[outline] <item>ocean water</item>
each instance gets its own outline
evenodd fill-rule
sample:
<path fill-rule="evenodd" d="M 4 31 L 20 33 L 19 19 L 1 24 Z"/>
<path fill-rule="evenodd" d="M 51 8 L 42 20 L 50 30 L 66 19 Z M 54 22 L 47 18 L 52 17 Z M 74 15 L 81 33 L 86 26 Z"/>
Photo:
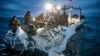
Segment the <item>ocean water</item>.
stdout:
<path fill-rule="evenodd" d="M 13 18 L 7 17 L 9 18 L 5 17 L 4 18 L 0 18 L 0 38 L 3 38 L 7 32 L 9 29 L 10 31 L 9 25 L 9 21 Z M 23 18 L 21 17 L 19 17 L 18 20 L 21 21 L 22 25 L 23 23 Z"/>
<path fill-rule="evenodd" d="M 85 20 L 85 25 L 84 23 L 83 28 L 84 34 L 83 32 L 84 36 L 83 37 L 87 40 L 93 40 L 90 42 L 95 41 L 96 44 L 90 44 L 91 47 L 92 45 L 91 49 L 92 47 L 95 51 L 93 52 L 97 52 L 100 53 L 99 51 L 100 49 L 100 17 L 86 17 Z M 7 33 L 8 30 L 10 30 L 9 25 L 8 27 L 9 21 L 13 18 L 7 17 L 9 18 L 0 18 L 0 44 L 2 44 L 3 43 L 2 38 L 4 38 L 6 33 Z M 31 55 L 29 52 L 26 51 L 25 54 L 27 52 L 27 54 L 30 54 L 30 55 L 25 55 L 27 56 L 31 56 L 32 55 L 36 56 L 40 56 L 40 55 L 44 56 L 48 56 L 47 55 L 45 52 L 43 55 L 43 52 L 37 51 L 36 49 L 35 53 L 37 53 L 39 54 L 37 54 L 32 53 Z M 18 18 L 21 22 L 22 25 L 23 23 L 23 19 L 24 21 L 23 17 L 18 17 Z M 84 51 L 81 56 L 84 56 L 85 51 Z M 89 45 L 89 43 L 87 42 L 84 43 Z M 90 53 L 94 53 L 92 52 L 87 52 Z M 38 53 L 42 53 L 42 54 L 38 55 L 40 54 Z M 1 48 L 1 47 L 0 46 L 0 48 Z M 90 51 L 91 51 L 91 50 L 90 49 Z M 23 55 L 22 54 L 22 56 L 23 56 Z"/>
<path fill-rule="evenodd" d="M 100 17 L 90 17 L 86 18 L 86 24 L 85 22 L 84 27 L 85 33 L 84 33 L 86 38 L 93 39 L 94 38 L 98 38 L 96 39 L 100 40 Z"/>
<path fill-rule="evenodd" d="M 82 55 L 80 56 L 100 56 L 100 17 L 89 17 L 87 18 L 86 19 L 86 24 L 85 22 L 83 29 L 84 27 L 83 31 L 84 33 L 83 34 L 84 42 L 82 44 L 81 50 L 82 49 L 80 54 Z M 84 47 L 83 48 L 83 46 L 84 46 Z"/>

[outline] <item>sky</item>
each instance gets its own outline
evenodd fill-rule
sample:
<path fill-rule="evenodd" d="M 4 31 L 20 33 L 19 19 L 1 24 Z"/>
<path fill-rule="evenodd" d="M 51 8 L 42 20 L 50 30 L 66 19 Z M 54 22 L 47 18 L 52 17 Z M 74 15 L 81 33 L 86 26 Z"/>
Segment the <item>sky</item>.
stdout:
<path fill-rule="evenodd" d="M 11 17 L 15 15 L 15 16 L 19 17 L 23 17 L 27 11 L 31 11 L 31 14 L 33 17 L 39 15 L 41 13 L 46 13 L 45 4 L 48 3 L 49 0 L 0 0 L 0 17 Z M 100 5 L 99 7 L 100 0 L 72 0 L 71 6 L 72 5 L 76 7 L 81 7 L 82 9 L 82 14 L 86 16 L 99 16 L 100 14 Z M 67 6 L 68 4 L 68 0 L 52 0 L 52 2 L 58 5 L 61 5 L 62 6 L 66 4 Z"/>

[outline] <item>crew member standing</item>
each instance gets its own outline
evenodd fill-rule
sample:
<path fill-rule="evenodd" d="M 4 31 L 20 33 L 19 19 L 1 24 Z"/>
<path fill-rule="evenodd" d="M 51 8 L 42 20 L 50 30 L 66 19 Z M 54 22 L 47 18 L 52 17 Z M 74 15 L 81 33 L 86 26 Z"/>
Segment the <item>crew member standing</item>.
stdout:
<path fill-rule="evenodd" d="M 24 24 L 29 26 L 29 25 L 31 22 L 31 12 L 29 11 L 28 10 L 24 17 Z"/>

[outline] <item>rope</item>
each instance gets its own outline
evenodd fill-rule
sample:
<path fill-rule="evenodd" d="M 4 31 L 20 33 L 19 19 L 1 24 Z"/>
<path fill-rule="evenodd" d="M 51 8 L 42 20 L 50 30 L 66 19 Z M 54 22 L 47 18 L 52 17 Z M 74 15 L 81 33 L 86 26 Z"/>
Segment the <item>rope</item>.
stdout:
<path fill-rule="evenodd" d="M 17 37 L 15 36 L 16 37 L 12 37 L 14 38 L 14 42 L 12 38 L 11 37 L 10 39 L 10 43 L 12 48 L 16 47 L 15 46 L 15 41 Z"/>
<path fill-rule="evenodd" d="M 47 30 L 52 38 L 54 38 L 54 36 Z"/>
<path fill-rule="evenodd" d="M 17 36 L 13 36 L 13 38 L 10 38 L 10 44 L 11 44 L 11 48 L 14 48 L 15 47 L 15 40 L 17 39 Z M 16 54 L 16 55 L 21 55 L 24 52 L 24 49 L 22 49 L 22 51 L 19 54 Z M 13 38 L 14 38 L 14 39 Z M 13 41 L 14 40 L 14 41 Z"/>
<path fill-rule="evenodd" d="M 48 39 L 43 36 L 40 35 L 39 38 L 41 36 L 42 37 L 50 42 L 51 40 Z"/>

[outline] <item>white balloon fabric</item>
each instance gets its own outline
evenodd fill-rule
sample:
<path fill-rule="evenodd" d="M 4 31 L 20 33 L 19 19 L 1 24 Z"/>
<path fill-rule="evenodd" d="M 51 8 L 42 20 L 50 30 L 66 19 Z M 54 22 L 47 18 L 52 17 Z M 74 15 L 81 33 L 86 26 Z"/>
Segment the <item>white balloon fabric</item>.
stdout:
<path fill-rule="evenodd" d="M 65 56 L 61 53 L 66 49 L 67 42 L 71 36 L 75 33 L 75 29 L 76 29 L 75 25 L 70 25 L 69 27 L 63 26 L 58 26 L 58 28 L 46 29 L 48 28 L 44 29 L 46 28 L 39 28 L 37 31 L 37 35 L 33 36 L 33 38 L 36 42 L 36 43 L 35 47 L 40 50 L 47 52 L 49 56 Z M 65 34 L 65 38 L 64 36 Z M 59 55 L 59 53 L 60 53 L 60 54 Z"/>
<path fill-rule="evenodd" d="M 37 29 L 37 34 L 34 36 L 32 36 L 33 41 L 32 42 L 33 44 L 35 40 L 35 48 L 36 48 L 47 53 L 48 53 L 49 56 L 65 56 L 61 53 L 66 49 L 67 42 L 71 36 L 75 33 L 76 26 L 74 25 L 70 25 L 69 27 L 63 26 L 59 26 L 56 28 L 51 28 L 45 27 Z M 13 49 L 22 50 L 27 50 L 28 46 L 28 39 L 27 41 L 28 37 L 27 34 L 22 30 L 20 26 L 18 26 L 17 29 L 16 33 L 15 34 L 16 35 L 12 35 L 15 33 L 10 32 L 12 31 L 8 31 L 8 33 L 7 33 L 5 38 L 4 39 L 5 43 L 10 44 Z"/>
<path fill-rule="evenodd" d="M 11 49 L 12 48 L 16 50 L 26 50 L 27 49 L 28 41 L 28 37 L 26 33 L 22 30 L 20 26 L 18 26 L 17 29 L 16 33 L 11 32 L 13 31 L 8 31 L 8 33 L 6 34 L 4 39 L 3 39 L 6 44 L 11 45 Z"/>

